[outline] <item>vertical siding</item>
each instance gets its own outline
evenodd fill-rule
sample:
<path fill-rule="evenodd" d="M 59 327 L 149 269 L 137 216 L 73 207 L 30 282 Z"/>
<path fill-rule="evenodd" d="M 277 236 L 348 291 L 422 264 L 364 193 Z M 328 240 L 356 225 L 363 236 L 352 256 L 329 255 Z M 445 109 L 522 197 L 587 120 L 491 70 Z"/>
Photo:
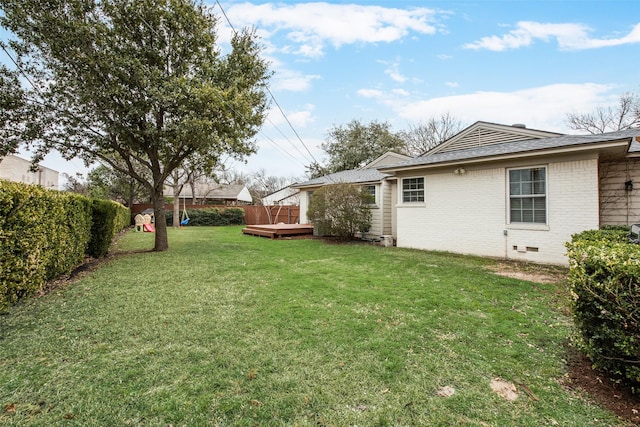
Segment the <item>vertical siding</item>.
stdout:
<path fill-rule="evenodd" d="M 381 185 L 381 195 L 382 193 L 381 203 L 383 219 L 382 235 L 393 235 L 392 216 L 392 207 L 395 202 L 392 198 L 392 193 L 391 189 L 392 183 L 389 181 L 383 181 Z"/>
<path fill-rule="evenodd" d="M 600 167 L 600 223 L 603 225 L 629 225 L 640 222 L 640 159 L 628 159 L 624 161 L 614 162 L 601 162 Z M 633 190 L 629 191 L 625 191 L 625 182 L 632 181 L 634 186 Z"/>
<path fill-rule="evenodd" d="M 508 224 L 507 211 L 507 168 L 511 165 L 477 170 L 469 170 L 463 175 L 455 175 L 450 171 L 425 174 L 425 204 L 412 206 L 400 204 L 397 212 L 398 246 L 514 259 L 563 265 L 567 265 L 564 244 L 575 232 L 598 227 L 598 186 L 597 159 L 545 163 L 537 163 L 521 167 L 547 166 L 547 203 L 548 225 L 530 225 Z"/>

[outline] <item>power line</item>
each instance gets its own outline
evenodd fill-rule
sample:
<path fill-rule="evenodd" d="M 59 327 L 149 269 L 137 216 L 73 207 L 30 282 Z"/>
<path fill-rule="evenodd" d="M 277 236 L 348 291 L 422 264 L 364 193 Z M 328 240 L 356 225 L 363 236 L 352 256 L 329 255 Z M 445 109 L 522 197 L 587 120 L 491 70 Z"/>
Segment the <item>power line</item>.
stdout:
<path fill-rule="evenodd" d="M 266 87 L 266 89 L 274 103 L 295 135 L 311 158 L 316 164 L 319 164 L 312 153 L 302 139 L 294 127 L 282 108 L 269 88 L 270 87 Z M 215 0 L 229 26 L 236 35 L 238 34 L 221 4 L 219 0 Z M 297 147 L 274 125 L 274 126 L 294 147 L 299 151 Z"/>

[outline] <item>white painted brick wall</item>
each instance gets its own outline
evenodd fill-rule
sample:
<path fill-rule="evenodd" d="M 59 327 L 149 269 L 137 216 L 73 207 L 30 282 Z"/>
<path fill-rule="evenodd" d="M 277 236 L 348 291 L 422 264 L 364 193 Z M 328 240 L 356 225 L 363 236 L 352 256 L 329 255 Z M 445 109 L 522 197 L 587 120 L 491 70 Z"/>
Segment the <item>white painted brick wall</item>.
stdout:
<path fill-rule="evenodd" d="M 539 163 L 524 166 L 547 166 L 548 204 L 548 225 L 536 226 L 507 224 L 507 168 L 503 167 L 478 170 L 469 170 L 463 175 L 455 175 L 450 171 L 425 175 L 425 204 L 414 206 L 399 204 L 397 213 L 398 219 L 398 246 L 522 260 L 563 265 L 567 265 L 564 244 L 573 233 L 598 227 L 598 168 L 596 159 L 589 160 L 567 161 L 547 164 Z"/>

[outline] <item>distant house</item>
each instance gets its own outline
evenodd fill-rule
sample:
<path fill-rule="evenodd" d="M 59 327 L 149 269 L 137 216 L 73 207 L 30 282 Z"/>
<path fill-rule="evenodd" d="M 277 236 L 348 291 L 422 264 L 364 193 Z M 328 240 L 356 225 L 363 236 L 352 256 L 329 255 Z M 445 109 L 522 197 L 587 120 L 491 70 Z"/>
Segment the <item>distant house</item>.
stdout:
<path fill-rule="evenodd" d="M 640 221 L 640 185 L 634 186 L 634 182 L 640 184 L 640 128 L 597 135 L 566 135 L 529 129 L 521 125 L 508 126 L 484 122 L 477 122 L 425 154 L 400 163 L 379 168 L 381 173 L 393 175 L 396 180 L 389 183 L 397 186 L 395 203 L 397 207 L 397 246 L 565 265 L 568 261 L 564 244 L 575 233 L 609 224 L 629 224 Z"/>
<path fill-rule="evenodd" d="M 29 184 L 39 185 L 45 188 L 54 189 L 58 189 L 59 181 L 59 172 L 49 168 L 38 165 L 35 172 L 31 171 L 32 164 L 31 161 L 23 159 L 14 155 L 8 155 L 0 159 L 0 179 Z"/>
<path fill-rule="evenodd" d="M 267 206 L 274 206 L 278 205 L 285 206 L 300 206 L 300 190 L 291 186 L 286 187 L 281 189 L 267 195 L 261 199 L 262 205 Z"/>
<path fill-rule="evenodd" d="M 246 186 L 239 184 L 221 184 L 204 182 L 200 182 L 195 184 L 195 195 L 191 185 L 185 185 L 182 190 L 179 197 L 182 200 L 188 200 L 192 203 L 205 204 L 216 204 L 228 206 L 247 205 L 253 202 L 252 196 Z M 168 192 L 165 194 L 169 195 L 172 193 Z"/>
<path fill-rule="evenodd" d="M 358 185 L 373 196 L 374 201 L 372 205 L 372 222 L 371 227 L 365 237 L 378 238 L 384 235 L 395 236 L 396 232 L 395 212 L 396 188 L 395 182 L 396 178 L 391 174 L 380 172 L 379 168 L 410 159 L 410 157 L 392 152 L 388 152 L 362 168 L 358 169 L 343 171 L 313 179 L 305 182 L 292 185 L 292 187 L 300 191 L 300 224 L 309 223 L 306 213 L 314 191 L 328 184 L 347 183 Z"/>

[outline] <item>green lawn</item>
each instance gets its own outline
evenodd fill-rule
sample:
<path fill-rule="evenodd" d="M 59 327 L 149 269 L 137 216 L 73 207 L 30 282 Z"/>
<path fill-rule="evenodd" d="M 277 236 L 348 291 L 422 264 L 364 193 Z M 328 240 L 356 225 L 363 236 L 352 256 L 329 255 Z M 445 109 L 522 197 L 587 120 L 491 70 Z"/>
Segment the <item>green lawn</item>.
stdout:
<path fill-rule="evenodd" d="M 544 285 L 497 276 L 488 269 L 496 261 L 454 255 L 359 244 L 329 244 L 316 240 L 272 240 L 241 235 L 240 228 L 188 228 L 170 231 L 170 250 L 165 253 L 134 253 L 119 257 L 61 290 L 20 305 L 0 317 L 0 425 L 157 426 L 272 425 L 303 426 L 412 426 L 552 426 L 623 425 L 614 416 L 560 385 L 566 372 L 564 357 L 571 330 L 570 321 L 562 311 L 557 285 Z M 517 400 L 509 402 L 491 391 L 489 384 L 494 377 L 526 385 L 538 400 L 521 391 Z M 131 251 L 152 247 L 152 234 L 129 232 L 118 241 L 115 251 Z M 437 392 L 446 385 L 456 391 L 451 397 L 441 397 Z"/>

